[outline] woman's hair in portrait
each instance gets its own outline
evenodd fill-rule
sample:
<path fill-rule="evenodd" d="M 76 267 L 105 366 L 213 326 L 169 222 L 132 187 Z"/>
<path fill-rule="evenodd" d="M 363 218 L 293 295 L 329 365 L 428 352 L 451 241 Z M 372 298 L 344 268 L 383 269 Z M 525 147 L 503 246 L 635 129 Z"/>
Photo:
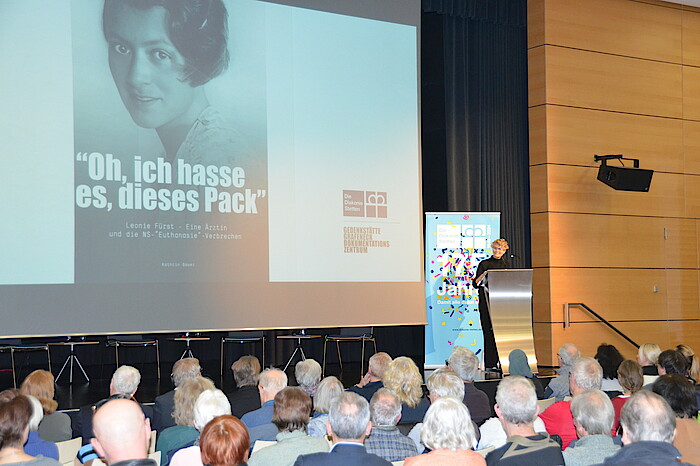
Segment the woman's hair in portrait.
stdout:
<path fill-rule="evenodd" d="M 643 384 L 643 372 L 642 368 L 637 361 L 629 360 L 624 360 L 617 369 L 618 383 L 626 390 L 633 394 L 642 388 Z"/>
<path fill-rule="evenodd" d="M 624 358 L 615 346 L 602 343 L 597 349 L 595 358 L 603 369 L 603 377 L 606 379 L 613 379 L 617 378 L 617 372 L 620 365 L 624 360 Z"/>
<path fill-rule="evenodd" d="M 506 240 L 502 238 L 501 238 L 494 240 L 492 243 L 492 247 L 495 246 L 497 246 L 504 249 L 508 249 L 510 247 L 509 246 Z"/>
<path fill-rule="evenodd" d="M 200 439 L 201 458 L 203 463 L 212 466 L 229 466 L 241 464 L 247 460 L 247 454 L 250 447 L 248 430 L 238 418 L 228 415 L 216 417 L 205 426 L 202 432 Z"/>
<path fill-rule="evenodd" d="M 227 46 L 228 38 L 228 14 L 222 0 L 105 0 L 103 12 L 103 31 L 105 38 L 109 41 L 109 31 L 113 20 L 114 6 L 118 4 L 126 4 L 137 9 L 146 10 L 155 7 L 163 7 L 166 12 L 166 30 L 171 41 L 185 60 L 182 79 L 194 87 L 201 86 L 222 73 L 228 67 L 229 55 Z"/>
<path fill-rule="evenodd" d="M 280 431 L 292 432 L 298 430 L 305 432 L 311 415 L 312 403 L 311 397 L 300 388 L 296 387 L 287 387 L 277 393 L 274 399 L 274 404 L 272 422 Z"/>
<path fill-rule="evenodd" d="M 203 391 L 215 389 L 214 383 L 209 379 L 202 377 L 196 377 L 194 378 L 185 380 L 178 388 L 174 397 L 174 410 L 172 415 L 177 425 L 184 426 L 192 426 L 194 419 L 194 407 L 198 397 Z"/>

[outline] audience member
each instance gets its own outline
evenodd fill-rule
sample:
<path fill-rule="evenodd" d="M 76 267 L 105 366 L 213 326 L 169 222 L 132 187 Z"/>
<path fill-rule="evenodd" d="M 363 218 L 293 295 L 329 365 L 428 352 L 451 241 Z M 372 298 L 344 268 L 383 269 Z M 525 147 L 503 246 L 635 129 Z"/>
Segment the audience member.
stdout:
<path fill-rule="evenodd" d="M 237 417 L 226 415 L 216 417 L 205 426 L 200 437 L 201 460 L 203 464 L 210 466 L 232 466 L 245 465 L 248 458 L 250 447 L 248 432 L 244 424 Z"/>
<path fill-rule="evenodd" d="M 241 421 L 245 424 L 248 429 L 265 424 L 270 424 L 272 421 L 274 402 L 274 398 L 278 392 L 287 386 L 288 379 L 286 374 L 282 370 L 270 368 L 262 371 L 259 377 L 258 386 L 261 407 L 242 416 Z"/>
<path fill-rule="evenodd" d="M 637 360 L 642 367 L 644 376 L 658 376 L 658 370 L 656 366 L 661 351 L 658 345 L 654 343 L 645 343 L 640 346 L 638 351 Z"/>
<path fill-rule="evenodd" d="M 607 393 L 610 398 L 623 394 L 623 388 L 619 383 L 617 376 L 618 369 L 624 358 L 614 345 L 603 344 L 599 345 L 595 357 L 603 371 L 603 379 L 601 385 L 601 390 Z"/>
<path fill-rule="evenodd" d="M 155 398 L 153 410 L 152 428 L 159 433 L 165 429 L 175 425 L 173 414 L 174 408 L 174 400 L 175 392 L 178 388 L 185 380 L 201 376 L 201 367 L 197 358 L 183 358 L 174 363 L 171 378 L 175 388 L 172 390 Z"/>
<path fill-rule="evenodd" d="M 648 390 L 641 390 L 630 397 L 622 410 L 621 417 L 621 423 L 623 430 L 622 439 L 624 446 L 618 453 L 606 459 L 603 465 L 630 465 L 649 466 L 691 464 L 680 461 L 680 453 L 672 444 L 676 428 L 676 420 L 672 409 L 662 397 Z"/>
<path fill-rule="evenodd" d="M 19 395 L 5 391 L 1 397 L 0 406 L 0 464 L 4 465 L 23 466 L 57 466 L 61 465 L 54 459 L 45 457 L 41 455 L 35 457 L 28 454 L 24 451 L 23 446 L 27 439 L 28 426 L 31 418 L 33 409 L 31 402 L 27 396 Z"/>
<path fill-rule="evenodd" d="M 240 358 L 232 364 L 231 368 L 237 389 L 227 395 L 232 409 L 232 415 L 240 418 L 247 413 L 260 408 L 261 404 L 260 395 L 258 389 L 258 378 L 261 371 L 260 362 L 256 356 L 247 355 Z"/>
<path fill-rule="evenodd" d="M 465 347 L 457 346 L 452 349 L 451 354 L 447 362 L 449 367 L 452 368 L 463 381 L 464 385 L 464 395 L 463 402 L 469 410 L 472 419 L 478 426 L 491 416 L 490 402 L 487 394 L 475 387 L 474 380 L 475 376 L 478 369 L 479 359 L 472 351 Z"/>
<path fill-rule="evenodd" d="M 309 395 L 299 387 L 286 387 L 275 395 L 272 421 L 279 431 L 276 437 L 277 443 L 259 450 L 252 455 L 248 462 L 248 466 L 291 466 L 300 455 L 322 452 L 326 452 L 330 449 L 328 443 L 324 438 L 312 437 L 306 434 L 307 426 L 312 407 L 312 401 Z"/>
<path fill-rule="evenodd" d="M 441 397 L 450 396 L 463 400 L 464 398 L 464 383 L 454 370 L 446 366 L 433 371 L 427 379 L 428 397 L 430 402 L 433 403 Z M 409 432 L 408 436 L 414 443 L 417 449 L 417 453 L 421 453 L 425 450 L 425 446 L 421 440 L 421 435 L 423 427 L 423 423 L 417 423 Z M 475 423 L 475 431 L 479 431 Z"/>
<path fill-rule="evenodd" d="M 695 464 L 700 464 L 700 425 L 697 418 L 698 408 L 695 386 L 688 379 L 678 374 L 662 375 L 653 384 L 652 391 L 665 399 L 675 413 L 676 419 L 676 434 L 672 444 L 680 451 L 683 460 Z"/>
<path fill-rule="evenodd" d="M 345 465 L 350 466 L 371 465 L 389 465 L 392 464 L 376 455 L 367 452 L 363 444 L 366 437 L 370 434 L 372 426 L 370 419 L 369 404 L 367 400 L 355 393 L 349 392 L 343 392 L 331 406 L 327 428 L 333 442 L 330 452 L 326 453 L 317 453 L 299 456 L 294 464 L 299 466 L 308 465 Z"/>
<path fill-rule="evenodd" d="M 562 449 L 566 449 L 569 445 L 571 441 L 577 438 L 577 436 L 570 407 L 570 401 L 557 401 L 539 415 L 544 422 L 547 432 L 551 435 L 559 435 L 562 440 Z M 574 363 L 570 370 L 570 392 L 574 396 L 591 389 L 600 389 L 602 378 L 602 369 L 599 363 L 595 359 L 587 357 L 579 357 Z"/>
<path fill-rule="evenodd" d="M 383 375 L 388 365 L 392 360 L 391 356 L 383 351 L 375 354 L 369 359 L 368 369 L 367 373 L 362 378 L 358 384 L 348 389 L 348 390 L 359 394 L 369 401 L 376 391 L 383 387 Z"/>
<path fill-rule="evenodd" d="M 611 431 L 614 420 L 614 408 L 607 394 L 599 390 L 588 390 L 573 397 L 571 407 L 574 423 L 579 439 L 574 446 L 568 447 L 563 453 L 566 466 L 586 466 L 600 463 L 617 452 L 621 447 L 615 444 L 611 436 Z"/>
<path fill-rule="evenodd" d="M 687 373 L 685 375 L 688 377 L 696 384 L 700 381 L 700 362 L 695 356 L 694 350 L 690 347 L 681 343 L 680 345 L 677 345 L 676 350 L 686 357 L 688 365 Z"/>
<path fill-rule="evenodd" d="M 147 458 L 151 435 L 150 423 L 145 417 L 141 408 L 136 402 L 125 399 L 115 399 L 107 402 L 94 412 L 93 426 L 95 437 L 90 441 L 96 451 L 110 466 L 156 466 L 156 461 Z"/>
<path fill-rule="evenodd" d="M 534 428 L 533 423 L 539 411 L 535 389 L 530 381 L 520 376 L 511 376 L 505 378 L 499 383 L 496 394 L 496 403 L 495 408 L 496 414 L 503 424 L 508 440 L 503 446 L 492 451 L 486 457 L 487 465 L 534 465 L 549 466 L 560 465 L 564 463 L 560 446 L 545 433 L 537 433 Z"/>
<path fill-rule="evenodd" d="M 644 379 L 642 367 L 635 361 L 629 360 L 625 360 L 620 365 L 618 369 L 618 380 L 623 389 L 623 394 L 612 399 L 612 403 L 615 411 L 615 419 L 612 432 L 617 435 L 619 430 L 620 424 L 619 418 L 622 408 L 631 395 L 642 389 Z"/>
<path fill-rule="evenodd" d="M 559 348 L 558 353 L 558 364 L 560 367 L 557 371 L 558 375 L 551 380 L 545 390 L 544 397 L 547 398 L 554 397 L 559 401 L 570 395 L 569 388 L 569 373 L 572 366 L 576 359 L 580 357 L 580 353 L 576 346 L 570 343 L 566 343 Z"/>
<path fill-rule="evenodd" d="M 92 418 L 96 409 L 110 400 L 127 398 L 135 401 L 134 396 L 138 388 L 141 378 L 140 372 L 136 368 L 126 365 L 121 365 L 114 373 L 110 382 L 109 391 L 109 397 L 87 406 L 81 407 L 80 411 L 74 422 L 73 432 L 76 437 L 82 436 L 83 445 L 89 445 L 90 440 L 93 436 Z M 94 451 L 90 445 L 84 450 L 80 449 L 85 455 L 83 459 L 86 461 L 96 456 L 89 453 Z"/>
<path fill-rule="evenodd" d="M 323 379 L 319 384 L 315 395 L 313 399 L 314 413 L 313 417 L 309 422 L 307 429 L 308 436 L 316 437 L 325 437 L 327 432 L 326 425 L 331 405 L 334 399 L 338 397 L 345 390 L 342 384 L 335 376 L 330 376 Z"/>
<path fill-rule="evenodd" d="M 517 375 L 525 377 L 532 381 L 535 388 L 538 399 L 544 399 L 544 390 L 540 381 L 531 371 L 527 356 L 523 350 L 519 349 L 515 349 L 509 353 L 509 375 Z"/>
<path fill-rule="evenodd" d="M 25 395 L 32 404 L 32 415 L 28 424 L 28 435 L 26 443 L 24 445 L 24 451 L 29 455 L 35 457 L 41 455 L 47 458 L 58 460 L 59 458 L 58 448 L 55 443 L 44 440 L 39 436 L 38 428 L 44 415 L 41 403 L 37 398 L 31 395 Z"/>
<path fill-rule="evenodd" d="M 659 354 L 657 365 L 657 368 L 659 375 L 674 374 L 678 374 L 684 376 L 686 376 L 688 369 L 688 363 L 686 357 L 676 350 L 669 349 L 664 351 Z"/>
<path fill-rule="evenodd" d="M 421 441 L 431 452 L 407 458 L 404 464 L 417 466 L 424 465 L 486 465 L 484 457 L 472 450 L 476 443 L 474 424 L 471 419 L 468 410 L 460 398 L 449 397 L 441 397 L 433 402 L 427 412 L 424 421 L 424 427 L 421 434 Z"/>
<path fill-rule="evenodd" d="M 44 412 L 44 416 L 39 426 L 38 432 L 40 437 L 45 440 L 53 442 L 58 442 L 68 440 L 72 438 L 71 419 L 67 414 L 56 411 L 58 404 L 54 399 L 55 391 L 55 380 L 52 373 L 44 370 L 35 370 L 27 376 L 20 386 L 20 393 L 24 395 L 31 395 L 37 398 L 41 402 Z"/>
<path fill-rule="evenodd" d="M 204 391 L 198 396 L 193 409 L 194 423 L 194 427 L 201 433 L 208 422 L 217 417 L 231 414 L 231 407 L 227 397 L 223 392 L 217 389 L 211 390 Z M 193 446 L 185 447 L 175 452 L 170 461 L 170 466 L 201 466 L 201 450 L 199 445 L 195 442 Z"/>
<path fill-rule="evenodd" d="M 173 415 L 176 425 L 168 428 L 158 435 L 156 446 L 156 450 L 161 452 L 161 466 L 166 466 L 177 450 L 192 445 L 199 437 L 199 432 L 194 425 L 194 406 L 200 394 L 206 390 L 213 390 L 215 387 L 212 381 L 203 377 L 196 377 L 184 381 L 175 393 L 174 404 L 174 411 Z"/>
<path fill-rule="evenodd" d="M 386 388 L 382 388 L 375 392 L 370 402 L 370 413 L 372 425 L 372 431 L 364 443 L 367 451 L 381 457 L 390 462 L 403 461 L 406 457 L 418 455 L 418 451 L 413 441 L 398 430 L 397 425 L 401 417 L 401 405 L 395 394 Z"/>
<path fill-rule="evenodd" d="M 322 375 L 322 369 L 319 363 L 313 359 L 308 358 L 298 362 L 295 367 L 295 378 L 299 387 L 313 399 Z"/>
<path fill-rule="evenodd" d="M 389 364 L 384 374 L 384 386 L 395 393 L 402 405 L 401 424 L 413 424 L 421 422 L 430 404 L 427 398 L 423 397 L 422 382 L 422 378 L 419 370 L 413 360 L 407 357 L 398 357 Z"/>

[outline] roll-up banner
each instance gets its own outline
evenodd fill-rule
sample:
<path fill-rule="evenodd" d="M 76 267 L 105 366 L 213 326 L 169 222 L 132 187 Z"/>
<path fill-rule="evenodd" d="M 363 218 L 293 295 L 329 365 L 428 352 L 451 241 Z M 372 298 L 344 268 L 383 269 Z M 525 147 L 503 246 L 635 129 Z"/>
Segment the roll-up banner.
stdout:
<path fill-rule="evenodd" d="M 425 276 L 427 321 L 425 343 L 425 368 L 432 368 L 444 365 L 454 346 L 465 346 L 472 350 L 482 359 L 483 339 L 479 313 L 478 292 L 471 283 L 479 262 L 492 254 L 491 243 L 500 237 L 500 212 L 436 213 L 426 213 L 425 229 Z"/>

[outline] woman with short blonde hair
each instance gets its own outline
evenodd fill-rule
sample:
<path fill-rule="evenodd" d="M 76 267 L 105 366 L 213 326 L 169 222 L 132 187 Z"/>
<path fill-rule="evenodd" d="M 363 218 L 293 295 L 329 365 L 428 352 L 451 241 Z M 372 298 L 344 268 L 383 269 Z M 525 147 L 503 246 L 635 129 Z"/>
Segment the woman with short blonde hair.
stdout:
<path fill-rule="evenodd" d="M 395 394 L 402 405 L 402 416 L 399 423 L 412 423 L 421 422 L 430 404 L 427 398 L 424 397 L 422 386 L 422 378 L 418 368 L 411 358 L 402 356 L 394 359 L 388 366 L 383 377 L 383 381 L 384 387 L 390 390 Z"/>

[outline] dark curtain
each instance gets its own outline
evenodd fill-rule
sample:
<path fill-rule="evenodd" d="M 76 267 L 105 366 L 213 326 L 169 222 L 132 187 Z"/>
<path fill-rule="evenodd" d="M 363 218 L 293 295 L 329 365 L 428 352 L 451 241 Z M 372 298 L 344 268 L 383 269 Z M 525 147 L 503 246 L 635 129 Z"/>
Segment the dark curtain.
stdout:
<path fill-rule="evenodd" d="M 498 211 L 502 213 L 501 236 L 509 241 L 515 267 L 530 267 L 529 167 L 528 134 L 526 0 L 423 0 L 422 31 L 422 71 L 423 173 L 424 207 L 426 211 Z"/>

